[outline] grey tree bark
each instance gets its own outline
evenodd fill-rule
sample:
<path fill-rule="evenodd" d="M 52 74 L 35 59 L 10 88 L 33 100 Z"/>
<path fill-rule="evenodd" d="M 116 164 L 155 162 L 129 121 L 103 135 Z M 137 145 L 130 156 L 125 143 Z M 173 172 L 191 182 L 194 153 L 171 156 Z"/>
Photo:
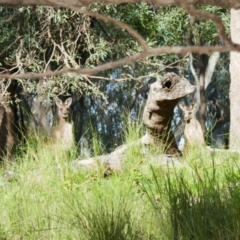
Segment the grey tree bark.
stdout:
<path fill-rule="evenodd" d="M 238 52 L 231 52 L 230 55 L 230 73 L 231 77 L 230 94 L 230 120 L 231 118 L 230 127 L 230 146 L 229 144 L 230 149 L 236 150 L 240 148 L 240 93 L 239 95 L 240 87 L 240 53 Z M 230 25 L 231 29 L 231 35 L 232 41 L 236 43 L 240 43 L 240 10 L 237 10 L 231 9 L 231 21 Z"/>
<path fill-rule="evenodd" d="M 73 165 L 76 167 L 82 167 L 92 169 L 96 169 L 99 163 L 105 167 L 112 170 L 121 170 L 123 157 L 125 151 L 134 144 L 142 144 L 143 146 L 150 145 L 155 145 L 168 155 L 162 154 L 162 156 L 167 158 L 178 157 L 180 154 L 175 140 L 171 130 L 171 122 L 174 112 L 174 108 L 181 98 L 191 93 L 195 90 L 195 87 L 189 83 L 186 79 L 180 77 L 174 73 L 167 73 L 162 79 L 158 80 L 151 85 L 147 101 L 144 109 L 143 118 L 143 122 L 146 127 L 146 134 L 139 140 L 127 145 L 123 145 L 117 148 L 116 150 L 109 154 L 82 160 L 78 159 L 74 161 Z"/>

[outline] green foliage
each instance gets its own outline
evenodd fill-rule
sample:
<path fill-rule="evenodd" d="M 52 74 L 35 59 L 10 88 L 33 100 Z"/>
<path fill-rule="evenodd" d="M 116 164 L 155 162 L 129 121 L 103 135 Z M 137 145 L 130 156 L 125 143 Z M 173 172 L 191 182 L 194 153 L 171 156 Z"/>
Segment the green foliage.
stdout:
<path fill-rule="evenodd" d="M 90 35 L 89 28 L 91 23 L 89 17 L 79 13 L 64 9 L 55 9 L 51 7 L 38 7 L 34 8 L 28 7 L 21 7 L 19 8 L 0 8 L 1 16 L 0 23 L 2 27 L 0 31 L 1 35 L 0 44 L 1 48 L 4 49 L 1 53 L 1 64 L 4 69 L 11 68 L 16 72 L 44 72 L 48 70 L 59 70 L 68 67 L 74 68 L 79 67 L 87 61 L 85 56 L 88 56 L 93 44 L 89 40 L 85 41 L 86 35 Z M 40 95 L 42 90 L 44 94 L 48 93 L 51 95 L 58 95 L 63 93 L 68 94 L 74 92 L 81 92 L 87 90 L 93 90 L 93 93 L 98 93 L 97 87 L 93 86 L 80 76 L 75 76 L 72 74 L 67 74 L 48 79 L 43 86 L 40 82 L 33 79 L 26 81 L 21 81 L 25 92 L 35 93 L 37 91 Z"/>
<path fill-rule="evenodd" d="M 5 166 L 0 172 L 0 218 L 5 220 L 0 223 L 0 239 L 112 239 L 172 239 L 174 235 L 184 239 L 194 236 L 199 239 L 217 239 L 229 236 L 238 236 L 239 210 L 239 178 L 238 157 L 218 154 L 213 163 L 211 156 L 193 151 L 181 166 L 157 166 L 156 161 L 160 149 L 145 149 L 138 145 L 134 145 L 126 152 L 124 170 L 121 174 L 113 174 L 105 180 L 103 170 L 92 172 L 85 170 L 75 170 L 71 163 L 75 158 L 75 151 L 69 154 L 38 141 L 28 141 L 27 146 L 15 162 Z M 69 67 L 90 67 L 141 52 L 140 44 L 126 32 L 111 24 L 66 9 L 46 7 L 22 8 L 0 8 L 0 25 L 1 67 L 6 70 L 11 69 L 15 72 L 41 72 Z M 63 94 L 80 93 L 84 96 L 84 108 L 83 117 L 85 130 L 89 128 L 89 115 L 96 130 L 95 135 L 91 133 L 91 147 L 96 155 L 104 153 L 103 146 L 107 145 L 106 149 L 112 149 L 121 137 L 124 122 L 120 115 L 128 109 L 135 119 L 144 101 L 144 95 L 147 91 L 147 84 L 152 82 L 162 72 L 166 65 L 174 63 L 174 67 L 188 69 L 186 59 L 180 62 L 181 56 L 164 54 L 160 56 L 143 59 L 132 66 L 125 66 L 101 74 L 110 81 L 102 81 L 76 76 L 71 73 L 40 81 L 32 79 L 22 83 L 24 92 L 53 95 Z M 190 33 L 193 44 L 218 44 L 217 29 L 211 21 L 196 21 L 193 27 L 190 26 L 187 13 L 176 7 L 155 9 L 150 5 L 141 2 L 140 4 L 106 5 L 94 4 L 92 10 L 121 20 L 136 29 L 147 41 L 153 47 L 171 45 L 186 45 L 186 33 Z M 142 127 L 136 123 L 131 126 L 127 124 L 125 142 L 131 143 L 143 135 Z M 202 10 L 216 13 L 224 20 L 224 24 L 229 25 L 229 11 L 208 6 Z M 216 77 L 216 83 L 221 80 L 221 89 L 224 89 L 228 73 L 224 70 L 227 66 L 225 59 L 218 68 L 221 76 Z M 11 171 L 15 174 L 11 178 Z M 149 162 L 153 165 L 151 169 Z"/>
<path fill-rule="evenodd" d="M 101 187 L 104 192 L 104 194 L 97 189 L 95 190 L 96 195 L 92 196 L 87 199 L 83 198 L 81 202 L 77 199 L 73 199 L 74 201 L 69 206 L 69 202 L 67 203 L 71 212 L 72 212 L 74 218 L 73 225 L 79 232 L 79 236 L 82 239 L 101 239 L 105 240 L 126 239 L 132 240 L 133 239 L 139 239 L 140 235 L 140 231 L 132 220 L 133 216 L 132 203 L 131 194 L 123 189 L 118 189 L 121 191 L 117 191 L 112 183 L 110 184 L 103 183 L 98 187 Z M 116 185 L 120 182 L 116 181 Z M 69 237 L 71 238 L 71 234 Z"/>
<path fill-rule="evenodd" d="M 186 12 L 180 8 L 174 7 L 166 7 L 168 8 L 163 7 L 158 10 L 157 20 L 158 24 L 157 28 L 159 41 L 159 46 L 166 45 L 185 45 L 186 39 L 187 28 L 189 24 L 189 21 Z"/>
<path fill-rule="evenodd" d="M 30 7 L 8 8 L 2 7 L 0 10 L 1 15 L 0 20 L 1 28 L 0 46 L 2 50 L 0 63 L 5 70 L 12 68 L 15 72 L 44 72 L 49 69 L 53 70 L 62 69 L 67 67 L 80 68 L 84 66 L 89 67 L 138 53 L 141 49 L 139 43 L 127 32 L 112 24 L 85 15 L 77 12 L 61 8 L 43 7 L 38 7 L 34 8 Z M 185 11 L 177 7 L 167 7 L 155 8 L 151 4 L 140 3 L 138 4 L 126 4 L 118 5 L 110 4 L 106 5 L 96 4 L 91 5 L 92 10 L 99 13 L 122 21 L 137 30 L 147 41 L 149 46 L 153 47 L 171 45 L 186 45 L 186 39 L 190 37 L 194 44 L 215 44 L 219 42 L 215 25 L 210 21 L 200 19 L 196 19 L 195 23 L 191 26 L 189 22 L 189 16 Z M 49 79 L 45 85 L 52 94 L 60 94 L 64 91 L 71 92 L 84 92 L 89 89 L 90 92 L 98 94 L 97 87 L 92 87 L 86 79 L 80 76 L 76 77 L 64 75 Z M 133 67 L 123 69 L 124 74 L 130 74 L 133 79 L 144 75 L 145 77 L 159 74 L 160 69 L 159 65 L 163 66 L 176 61 L 180 60 L 180 56 L 174 55 L 164 55 L 140 61 Z M 229 33 L 229 11 L 217 7 L 205 6 L 198 9 L 217 14 L 223 19 L 224 23 L 227 27 L 227 33 Z M 21 82 L 26 92 L 35 92 L 39 82 L 33 79 Z M 104 74 L 113 75 L 112 71 Z M 69 84 L 65 84 L 66 80 Z"/>
<path fill-rule="evenodd" d="M 179 164 L 159 164 L 160 162 L 151 160 L 159 157 L 159 150 L 154 148 L 149 151 L 140 145 L 133 145 L 124 155 L 125 159 L 124 168 L 121 173 L 113 173 L 104 179 L 104 169 L 93 171 L 75 168 L 72 162 L 75 154 L 68 154 L 57 147 L 38 139 L 29 139 L 22 154 L 18 156 L 15 162 L 6 162 L 0 173 L 0 218 L 5 220 L 0 224 L 0 238 L 5 239 L 107 239 L 140 239 L 144 240 L 155 239 L 187 239 L 191 238 L 202 239 L 237 239 L 239 235 L 239 223 L 240 219 L 239 202 L 239 191 L 240 169 L 239 156 L 235 154 L 215 153 L 211 154 L 199 149 L 191 150 Z M 134 123 L 128 128 L 125 141 L 129 144 L 135 140 L 141 130 L 141 126 Z"/>

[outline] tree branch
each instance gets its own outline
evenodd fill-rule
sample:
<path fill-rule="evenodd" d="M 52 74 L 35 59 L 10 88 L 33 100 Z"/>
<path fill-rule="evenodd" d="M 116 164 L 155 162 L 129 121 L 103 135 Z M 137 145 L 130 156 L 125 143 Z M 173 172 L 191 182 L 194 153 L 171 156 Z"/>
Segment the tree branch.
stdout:
<path fill-rule="evenodd" d="M 231 40 L 227 35 L 225 29 L 225 27 L 222 21 L 222 19 L 214 14 L 211 13 L 198 10 L 192 6 L 191 5 L 187 5 L 183 3 L 180 6 L 184 9 L 191 15 L 195 17 L 203 18 L 203 19 L 207 20 L 211 20 L 215 23 L 218 30 L 218 34 L 220 39 L 222 39 L 222 42 L 226 45 L 228 45 L 233 46 L 234 44 Z"/>
<path fill-rule="evenodd" d="M 113 18 L 102 15 L 92 11 L 88 9 L 84 9 L 79 10 L 78 8 L 72 7 L 71 8 L 72 10 L 81 12 L 84 14 L 101 19 L 104 21 L 109 22 L 125 30 L 131 35 L 140 43 L 144 50 L 146 50 L 149 48 L 145 40 L 138 32 L 128 25 L 120 21 Z"/>
<path fill-rule="evenodd" d="M 238 0 L 231 0 L 231 2 L 226 0 L 178 0 L 162 0 L 160 4 L 157 0 L 150 1 L 157 6 L 164 5 L 170 5 L 175 4 L 187 10 L 192 15 L 206 19 L 211 19 L 217 26 L 219 30 L 219 35 L 223 38 L 224 45 L 218 46 L 167 46 L 155 48 L 150 48 L 144 38 L 135 30 L 126 24 L 113 18 L 101 15 L 86 8 L 80 7 L 98 1 L 84 0 L 80 2 L 79 0 L 42 0 L 38 1 L 32 0 L 12 0 L 11 4 L 7 1 L 0 0 L 0 5 L 8 4 L 13 5 L 17 4 L 20 5 L 43 5 L 60 6 L 98 18 L 111 23 L 125 30 L 140 43 L 143 49 L 140 53 L 118 60 L 100 65 L 93 68 L 85 68 L 81 69 L 77 68 L 68 68 L 53 72 L 49 71 L 42 73 L 30 73 L 10 75 L 11 74 L 0 74 L 0 78 L 5 78 L 16 79 L 23 78 L 27 79 L 48 77 L 55 76 L 69 72 L 77 74 L 90 75 L 94 75 L 100 72 L 127 64 L 133 64 L 137 61 L 144 58 L 161 54 L 188 54 L 189 52 L 201 54 L 206 53 L 221 52 L 240 51 L 240 45 L 234 43 L 226 36 L 224 26 L 220 18 L 213 14 L 196 10 L 192 5 L 203 3 L 211 4 L 217 6 L 227 4 L 228 7 L 240 7 L 240 4 Z M 126 2 L 123 0 L 107 0 L 103 3 L 108 3 L 112 2 L 116 4 Z M 127 2 L 134 3 L 139 0 L 131 0 Z M 149 0 L 144 1 L 148 2 Z"/>
<path fill-rule="evenodd" d="M 77 74 L 93 75 L 103 71 L 118 67 L 127 64 L 133 64 L 137 61 L 145 57 L 154 56 L 165 53 L 172 54 L 186 54 L 190 52 L 195 53 L 201 54 L 205 53 L 222 52 L 236 51 L 240 51 L 240 45 L 235 44 L 234 46 L 186 46 L 188 47 L 180 46 L 170 46 L 155 48 L 150 48 L 138 54 L 125 58 L 116 61 L 103 64 L 97 66 L 93 68 L 86 68 L 78 69 L 68 68 L 53 72 L 48 70 L 46 73 L 30 73 L 10 75 L 11 74 L 0 74 L 0 78 L 20 79 L 39 78 L 55 76 L 69 72 Z"/>
<path fill-rule="evenodd" d="M 216 67 L 216 65 L 220 57 L 220 53 L 219 52 L 215 52 L 217 53 L 214 53 L 210 56 L 207 68 L 205 74 L 205 91 L 211 82 L 212 78 L 212 77 Z"/>
<path fill-rule="evenodd" d="M 93 3 L 103 3 L 103 1 L 101 0 L 10 0 L 12 1 L 6 0 L 0 0 L 0 5 L 3 6 L 45 6 L 62 7 L 62 6 L 67 4 L 69 6 L 86 6 Z M 192 5 L 203 4 L 221 7 L 226 8 L 233 8 L 238 9 L 240 8 L 240 4 L 239 0 L 160 0 L 162 1 L 156 0 L 146 0 L 144 1 L 140 1 L 143 2 L 150 3 L 156 6 L 161 6 L 178 5 L 183 2 L 187 5 Z M 104 3 L 107 4 L 111 3 L 115 4 L 130 3 L 139 3 L 139 0 L 104 0 Z"/>

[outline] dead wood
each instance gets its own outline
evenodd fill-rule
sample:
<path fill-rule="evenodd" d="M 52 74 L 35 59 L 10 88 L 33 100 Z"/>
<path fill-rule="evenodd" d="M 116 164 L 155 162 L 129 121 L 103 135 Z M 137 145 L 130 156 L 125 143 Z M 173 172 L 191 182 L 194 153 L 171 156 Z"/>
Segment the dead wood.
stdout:
<path fill-rule="evenodd" d="M 171 121 L 173 117 L 173 111 L 176 105 L 181 98 L 191 93 L 195 90 L 195 87 L 189 83 L 186 79 L 180 77 L 174 73 L 167 73 L 162 79 L 155 82 L 151 86 L 149 94 L 144 111 L 143 116 L 143 122 L 145 125 L 147 130 L 145 135 L 142 139 L 142 144 L 157 144 L 168 154 L 175 155 L 180 153 L 176 142 L 173 134 L 171 130 Z"/>
<path fill-rule="evenodd" d="M 124 163 L 125 155 L 127 149 L 132 146 L 132 144 L 130 145 L 124 145 L 122 146 L 118 149 L 109 154 L 99 156 L 87 159 L 79 160 L 80 159 L 74 160 L 72 164 L 73 168 L 83 168 L 91 170 L 95 170 L 97 169 L 99 165 L 103 166 L 105 169 L 116 172 L 120 172 L 122 169 Z M 170 163 L 173 164 L 180 163 L 179 159 L 178 158 L 171 155 L 163 154 L 162 154 L 155 156 L 150 156 L 149 154 L 145 154 L 145 159 L 148 159 L 148 162 L 151 158 L 151 163 L 161 165 Z"/>
<path fill-rule="evenodd" d="M 174 73 L 168 73 L 161 79 L 152 84 L 150 90 L 143 115 L 143 122 L 146 127 L 146 134 L 139 140 L 128 145 L 124 145 L 116 149 L 116 150 L 109 154 L 83 160 L 78 159 L 74 161 L 74 165 L 91 169 L 96 169 L 99 163 L 111 169 L 117 170 L 121 170 L 125 151 L 134 144 L 152 145 L 156 145 L 165 153 L 159 156 L 160 162 L 176 161 L 181 154 L 178 148 L 171 129 L 171 121 L 173 117 L 173 112 L 174 108 L 180 99 L 195 90 L 195 87 L 190 84 L 186 79 L 180 77 Z"/>

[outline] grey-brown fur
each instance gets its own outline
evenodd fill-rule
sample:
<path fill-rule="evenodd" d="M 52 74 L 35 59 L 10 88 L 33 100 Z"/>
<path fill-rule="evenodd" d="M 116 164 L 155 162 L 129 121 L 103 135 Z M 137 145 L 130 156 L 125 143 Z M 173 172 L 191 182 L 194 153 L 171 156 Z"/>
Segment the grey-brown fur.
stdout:
<path fill-rule="evenodd" d="M 179 105 L 182 110 L 184 114 L 185 125 L 184 132 L 185 140 L 187 145 L 194 145 L 198 144 L 199 147 L 199 145 L 203 145 L 205 144 L 203 131 L 200 122 L 197 120 L 196 115 L 197 107 L 195 103 L 193 103 L 189 106 L 183 105 L 184 104 L 179 104 Z"/>
<path fill-rule="evenodd" d="M 70 97 L 63 101 L 58 98 L 55 100 L 57 108 L 57 119 L 55 127 L 53 128 L 50 136 L 54 141 L 55 143 L 63 145 L 61 146 L 66 149 L 71 147 L 74 143 L 73 127 L 73 123 L 71 120 L 71 115 L 70 117 L 71 111 L 70 106 L 72 102 L 72 98 Z"/>
<path fill-rule="evenodd" d="M 143 116 L 143 122 L 147 129 L 146 133 L 142 140 L 143 144 L 159 143 L 161 147 L 165 148 L 166 153 L 171 154 L 178 154 L 179 152 L 174 136 L 170 128 L 171 121 L 173 117 L 173 111 L 176 105 L 181 98 L 191 93 L 195 90 L 195 87 L 190 84 L 186 79 L 180 78 L 177 74 L 173 73 L 167 73 L 162 79 L 157 81 L 152 84 L 150 90 L 149 94 L 144 111 Z"/>
<path fill-rule="evenodd" d="M 14 127 L 15 119 L 15 115 L 13 109 L 12 110 L 11 106 L 2 106 L 0 105 L 0 151 L 0 161 L 4 159 L 4 157 L 11 158 L 12 154 L 12 149 L 15 143 L 15 131 L 14 133 L 15 125 Z"/>

